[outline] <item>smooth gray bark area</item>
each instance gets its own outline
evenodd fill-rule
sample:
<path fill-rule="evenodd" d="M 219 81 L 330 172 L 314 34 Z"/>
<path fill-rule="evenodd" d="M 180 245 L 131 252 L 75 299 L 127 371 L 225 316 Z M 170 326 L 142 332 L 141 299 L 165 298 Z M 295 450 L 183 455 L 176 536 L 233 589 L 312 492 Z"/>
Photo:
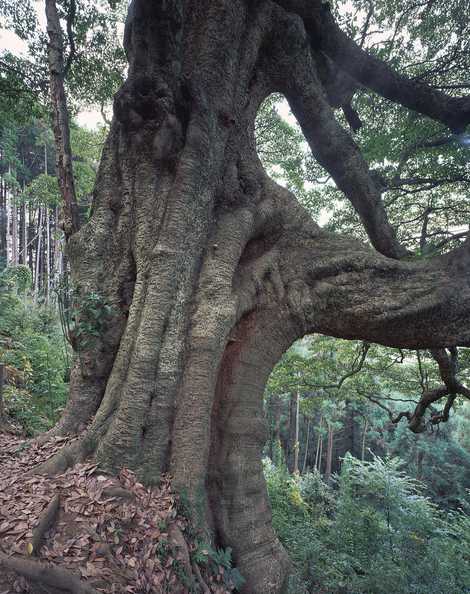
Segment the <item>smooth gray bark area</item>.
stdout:
<path fill-rule="evenodd" d="M 290 562 L 274 534 L 261 464 L 261 452 L 266 436 L 261 399 L 267 378 L 284 351 L 298 338 L 312 331 L 399 347 L 447 347 L 470 344 L 469 244 L 446 256 L 420 262 L 399 261 L 405 252 L 397 242 L 367 166 L 354 142 L 335 120 L 327 95 L 328 77 L 320 67 L 324 57 L 317 32 L 326 27 L 320 3 L 231 0 L 133 0 L 124 35 L 129 64 L 129 78 L 115 97 L 114 118 L 98 174 L 91 220 L 68 240 L 68 252 L 75 282 L 85 293 L 98 292 L 115 311 L 106 331 L 94 345 L 78 355 L 72 375 L 70 401 L 57 431 L 76 431 L 89 422 L 82 439 L 42 468 L 43 472 L 61 469 L 93 453 L 102 467 L 114 472 L 127 465 L 148 482 L 157 481 L 161 472 L 171 472 L 175 486 L 192 498 L 197 523 L 210 530 L 216 545 L 233 547 L 235 562 L 246 579 L 245 593 L 276 594 L 284 589 Z M 327 233 L 316 225 L 293 195 L 267 177 L 256 154 L 254 124 L 259 105 L 274 91 L 284 92 L 316 157 L 327 168 L 361 216 L 375 250 L 355 240 Z"/>

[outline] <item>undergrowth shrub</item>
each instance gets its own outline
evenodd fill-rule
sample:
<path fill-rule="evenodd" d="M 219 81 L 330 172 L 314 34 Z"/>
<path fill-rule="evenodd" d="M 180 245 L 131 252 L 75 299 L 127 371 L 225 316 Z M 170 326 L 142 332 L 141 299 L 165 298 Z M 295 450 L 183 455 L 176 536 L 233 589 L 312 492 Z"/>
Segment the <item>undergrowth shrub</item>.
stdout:
<path fill-rule="evenodd" d="M 399 459 L 383 460 L 377 457 L 364 463 L 347 454 L 333 488 L 328 487 L 317 474 L 307 474 L 300 477 L 289 476 L 284 468 L 277 468 L 268 463 L 264 466 L 273 513 L 273 523 L 278 535 L 294 561 L 297 572 L 292 579 L 291 592 L 307 592 L 327 594 L 468 594 L 470 581 L 470 521 L 468 503 L 464 502 L 458 511 L 444 512 L 423 495 L 423 485 L 404 474 Z"/>
<path fill-rule="evenodd" d="M 5 408 L 8 415 L 22 426 L 26 433 L 31 435 L 49 428 L 56 422 L 65 403 L 67 394 L 67 383 L 68 353 L 56 314 L 51 308 L 33 303 L 27 292 L 30 287 L 22 266 L 5 269 L 0 275 L 0 362 L 5 366 L 7 383 L 4 389 Z"/>

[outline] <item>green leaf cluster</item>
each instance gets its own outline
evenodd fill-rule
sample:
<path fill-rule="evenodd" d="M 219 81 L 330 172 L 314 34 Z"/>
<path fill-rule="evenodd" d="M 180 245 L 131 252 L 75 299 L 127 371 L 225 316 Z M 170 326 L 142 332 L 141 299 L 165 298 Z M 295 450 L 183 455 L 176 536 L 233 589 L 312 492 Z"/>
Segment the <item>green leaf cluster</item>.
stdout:
<path fill-rule="evenodd" d="M 6 411 L 10 417 L 22 426 L 26 433 L 33 434 L 50 428 L 58 419 L 65 404 L 67 392 L 68 357 L 56 316 L 48 307 L 36 305 L 31 301 L 27 293 L 31 281 L 27 267 L 21 266 L 14 268 L 7 268 L 0 275 L 0 361 L 5 367 L 7 381 L 4 394 Z"/>
<path fill-rule="evenodd" d="M 470 523 L 467 508 L 448 513 L 441 510 L 422 494 L 423 485 L 404 474 L 401 460 L 374 457 L 372 461 L 362 462 L 348 455 L 345 459 L 335 487 L 319 486 L 319 476 L 288 477 L 283 470 L 271 466 L 266 469 L 266 476 L 273 512 L 273 523 L 281 540 L 295 561 L 298 573 L 293 580 L 297 592 L 325 591 L 331 594 L 411 594 L 465 594 L 470 580 Z"/>

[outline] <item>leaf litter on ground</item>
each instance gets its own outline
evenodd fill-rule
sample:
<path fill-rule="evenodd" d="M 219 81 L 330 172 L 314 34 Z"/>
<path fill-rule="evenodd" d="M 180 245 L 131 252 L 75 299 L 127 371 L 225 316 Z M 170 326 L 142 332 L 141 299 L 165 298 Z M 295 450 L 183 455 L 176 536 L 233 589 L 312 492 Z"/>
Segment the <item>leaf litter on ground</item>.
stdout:
<path fill-rule="evenodd" d="M 191 571 L 190 553 L 197 549 L 188 519 L 178 513 L 178 496 L 172 491 L 170 477 L 162 476 L 158 486 L 148 488 L 138 481 L 134 473 L 123 468 L 117 476 L 102 474 L 94 462 L 79 464 L 55 477 L 27 474 L 32 468 L 50 458 L 71 441 L 67 438 L 54 438 L 42 444 L 8 433 L 0 433 L 0 550 L 3 554 L 28 556 L 31 551 L 31 538 L 41 515 L 55 496 L 59 495 L 60 507 L 55 521 L 45 535 L 37 558 L 41 561 L 62 567 L 80 576 L 98 591 L 114 594 L 159 594 L 165 591 L 180 594 L 201 591 L 206 587 L 214 594 L 226 594 L 233 591 L 233 584 L 225 583 L 223 567 L 211 571 L 208 564 L 201 565 L 195 576 Z M 0 593 L 34 592 L 23 578 L 9 575 L 0 577 Z M 202 576 L 204 583 L 199 585 L 198 579 Z"/>

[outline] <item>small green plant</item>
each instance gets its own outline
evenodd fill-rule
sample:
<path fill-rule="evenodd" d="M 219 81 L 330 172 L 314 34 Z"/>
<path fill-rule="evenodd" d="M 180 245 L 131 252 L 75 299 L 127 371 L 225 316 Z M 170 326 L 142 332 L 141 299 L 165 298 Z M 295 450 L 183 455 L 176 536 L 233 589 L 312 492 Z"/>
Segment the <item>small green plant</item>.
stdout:
<path fill-rule="evenodd" d="M 196 548 L 191 555 L 193 563 L 202 566 L 206 566 L 208 571 L 215 576 L 222 575 L 223 582 L 225 586 L 236 591 L 241 589 L 245 581 L 238 569 L 232 566 L 232 551 L 230 547 L 225 549 L 219 548 L 214 548 L 201 540 L 196 543 Z"/>
<path fill-rule="evenodd" d="M 161 538 L 158 542 L 156 548 L 156 555 L 162 560 L 166 560 L 168 557 L 170 553 L 170 548 L 169 544 L 167 540 L 163 538 Z"/>
<path fill-rule="evenodd" d="M 93 348 L 98 338 L 104 334 L 115 313 L 113 307 L 109 305 L 104 297 L 95 291 L 84 291 L 80 286 L 73 289 L 69 287 L 67 279 L 62 279 L 56 290 L 58 298 L 60 317 L 64 334 L 71 345 L 78 352 Z"/>
<path fill-rule="evenodd" d="M 176 500 L 176 507 L 178 515 L 179 515 L 190 521 L 192 517 L 192 511 L 191 502 L 188 495 L 186 491 L 179 491 L 179 494 Z"/>
<path fill-rule="evenodd" d="M 172 567 L 179 581 L 188 589 L 194 586 L 194 583 L 191 577 L 188 575 L 184 565 L 179 559 L 172 559 Z"/>
<path fill-rule="evenodd" d="M 73 319 L 75 326 L 74 332 L 80 351 L 89 348 L 94 344 L 95 340 L 103 334 L 107 327 L 109 322 L 113 315 L 113 311 L 110 305 L 108 305 L 102 296 L 94 292 L 89 292 L 82 297 L 76 315 Z"/>

